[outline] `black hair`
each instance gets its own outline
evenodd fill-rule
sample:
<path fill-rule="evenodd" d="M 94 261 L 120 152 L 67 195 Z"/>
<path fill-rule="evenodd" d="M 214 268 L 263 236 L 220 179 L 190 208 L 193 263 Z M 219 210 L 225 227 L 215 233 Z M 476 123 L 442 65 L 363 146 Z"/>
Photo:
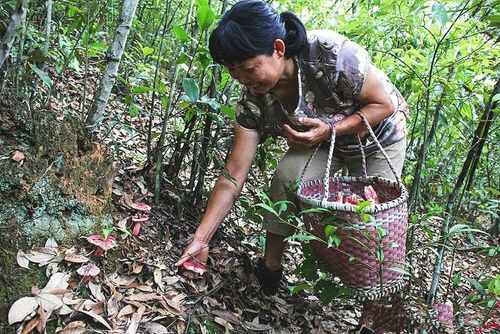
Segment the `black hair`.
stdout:
<path fill-rule="evenodd" d="M 223 15 L 216 28 L 211 34 L 209 40 L 209 50 L 214 62 L 227 66 L 234 65 L 259 55 L 272 55 L 274 51 L 274 41 L 281 38 L 285 43 L 285 57 L 290 58 L 307 52 L 309 48 L 305 27 L 298 17 L 291 12 L 284 12 L 278 16 L 277 12 L 266 3 L 260 0 L 244 0 L 238 2 Z"/>

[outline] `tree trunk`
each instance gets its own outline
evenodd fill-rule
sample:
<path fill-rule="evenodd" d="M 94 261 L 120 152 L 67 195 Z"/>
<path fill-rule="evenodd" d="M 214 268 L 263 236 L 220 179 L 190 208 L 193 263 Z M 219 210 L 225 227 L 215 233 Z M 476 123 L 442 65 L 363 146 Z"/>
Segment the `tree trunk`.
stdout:
<path fill-rule="evenodd" d="M 46 3 L 47 14 L 46 15 L 46 31 L 45 29 L 46 35 L 46 39 L 44 47 L 44 55 L 47 56 L 49 51 L 50 41 L 51 32 L 52 18 L 52 9 L 53 1 L 51 0 L 47 0 Z"/>
<path fill-rule="evenodd" d="M 111 91 L 116 79 L 120 62 L 123 54 L 138 2 L 138 0 L 123 0 L 115 36 L 107 57 L 107 63 L 106 70 L 101 80 L 100 86 L 94 98 L 94 100 L 86 121 L 89 126 L 95 127 L 104 114 Z"/>
<path fill-rule="evenodd" d="M 11 17 L 11 20 L 4 35 L 0 44 L 0 66 L 1 68 L 5 60 L 8 56 L 11 48 L 15 39 L 16 32 L 20 25 L 23 21 L 26 15 L 25 0 L 18 0 L 17 5 L 16 3 L 16 8 Z"/>

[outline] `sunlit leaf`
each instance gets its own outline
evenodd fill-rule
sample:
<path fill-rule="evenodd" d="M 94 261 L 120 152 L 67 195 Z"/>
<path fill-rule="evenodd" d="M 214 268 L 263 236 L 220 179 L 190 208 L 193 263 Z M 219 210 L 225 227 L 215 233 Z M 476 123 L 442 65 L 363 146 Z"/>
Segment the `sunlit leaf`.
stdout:
<path fill-rule="evenodd" d="M 446 9 L 444 5 L 440 3 L 434 3 L 432 7 L 432 16 L 435 21 L 443 27 L 447 23 L 448 19 L 448 15 Z"/>
<path fill-rule="evenodd" d="M 188 34 L 182 27 L 178 26 L 174 26 L 173 30 L 174 32 L 174 33 L 179 40 L 184 42 L 189 40 L 190 38 Z"/>
<path fill-rule="evenodd" d="M 197 16 L 198 20 L 198 24 L 200 28 L 200 30 L 204 31 L 208 29 L 215 19 L 215 15 L 213 11 L 207 6 L 203 6 L 198 9 L 198 14 Z"/>

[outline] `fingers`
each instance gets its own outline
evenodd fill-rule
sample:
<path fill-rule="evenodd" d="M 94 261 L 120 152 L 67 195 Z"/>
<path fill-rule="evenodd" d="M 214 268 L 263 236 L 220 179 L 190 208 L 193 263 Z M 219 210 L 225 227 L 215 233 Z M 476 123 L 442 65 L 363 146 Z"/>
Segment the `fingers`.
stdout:
<path fill-rule="evenodd" d="M 174 265 L 176 266 L 180 266 L 186 261 L 192 259 L 196 260 L 196 261 L 205 264 L 208 256 L 208 245 L 204 244 L 200 244 L 196 243 L 198 244 L 193 244 L 189 245 L 180 258 Z"/>
<path fill-rule="evenodd" d="M 318 127 L 324 124 L 321 120 L 313 118 L 299 118 L 298 121 L 303 125 L 309 127 Z"/>
<path fill-rule="evenodd" d="M 304 148 L 309 148 L 324 140 L 328 139 L 331 131 L 329 125 L 321 120 L 317 119 L 309 118 L 299 118 L 298 121 L 305 127 L 309 130 L 305 132 L 299 132 L 287 125 L 284 126 L 286 136 L 291 144 L 291 147 L 296 147 L 301 146 Z"/>

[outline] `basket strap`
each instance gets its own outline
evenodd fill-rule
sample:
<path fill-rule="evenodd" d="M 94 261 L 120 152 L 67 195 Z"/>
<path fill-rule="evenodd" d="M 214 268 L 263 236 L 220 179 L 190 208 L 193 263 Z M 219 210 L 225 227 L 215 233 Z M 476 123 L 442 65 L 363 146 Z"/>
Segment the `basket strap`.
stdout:
<path fill-rule="evenodd" d="M 366 179 L 368 177 L 367 172 L 366 157 L 362 142 L 360 137 L 359 133 L 356 135 L 362 158 L 362 167 L 363 177 Z"/>
<path fill-rule="evenodd" d="M 329 195 L 329 183 L 330 169 L 333 156 L 334 147 L 336 135 L 336 130 L 334 126 L 331 126 L 331 133 L 330 146 L 328 156 L 327 165 L 325 170 L 324 183 L 323 181 L 324 187 L 324 194 L 322 200 L 328 199 Z M 320 147 L 321 146 L 321 142 L 316 145 L 316 147 L 314 151 L 309 158 L 303 170 L 299 180 L 299 186 L 301 186 L 303 182 L 304 177 Z"/>
<path fill-rule="evenodd" d="M 399 186 L 403 189 L 403 184 L 401 179 L 398 175 L 394 166 L 391 160 L 387 154 L 378 140 L 364 114 L 360 111 L 356 111 L 356 113 L 360 116 L 370 135 L 374 141 L 386 160 L 391 170 L 392 171 Z"/>

